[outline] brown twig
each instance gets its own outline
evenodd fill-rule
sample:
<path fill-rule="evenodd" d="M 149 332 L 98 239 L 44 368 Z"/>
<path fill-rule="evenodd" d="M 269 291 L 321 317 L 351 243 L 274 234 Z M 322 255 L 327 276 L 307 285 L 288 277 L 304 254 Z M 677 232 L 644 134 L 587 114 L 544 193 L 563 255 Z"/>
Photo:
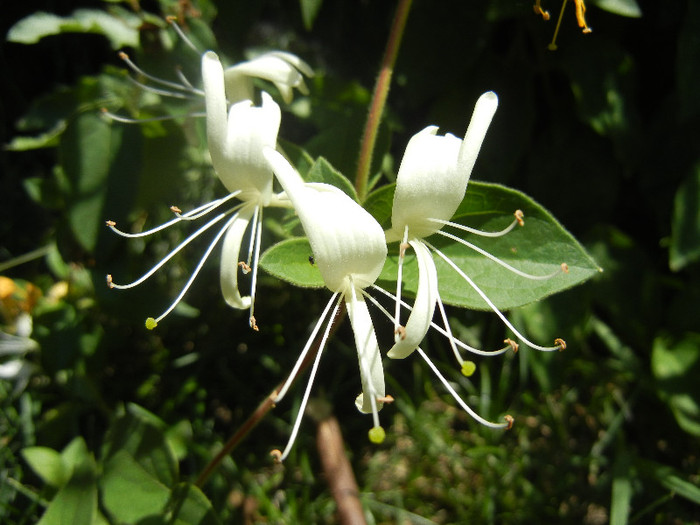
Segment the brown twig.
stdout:
<path fill-rule="evenodd" d="M 255 410 L 229 439 L 221 450 L 217 454 L 207 465 L 195 481 L 195 485 L 201 488 L 216 469 L 221 461 L 233 451 L 253 428 L 260 422 L 271 409 L 275 407 L 274 399 L 276 398 L 279 391 L 286 382 L 288 378 L 278 384 L 276 388 L 261 402 Z M 303 373 L 313 361 L 319 349 L 320 342 L 320 338 L 315 341 L 313 346 L 307 355 L 293 380 L 294 382 Z M 344 318 L 343 315 L 345 310 L 344 303 L 342 303 L 336 316 L 333 320 L 329 337 L 337 330 Z"/>
<path fill-rule="evenodd" d="M 341 430 L 337 420 L 334 416 L 328 416 L 319 422 L 317 432 L 317 446 L 324 473 L 337 507 L 339 522 L 343 525 L 367 525 L 359 496 L 359 489 L 353 472 L 345 451 Z"/>

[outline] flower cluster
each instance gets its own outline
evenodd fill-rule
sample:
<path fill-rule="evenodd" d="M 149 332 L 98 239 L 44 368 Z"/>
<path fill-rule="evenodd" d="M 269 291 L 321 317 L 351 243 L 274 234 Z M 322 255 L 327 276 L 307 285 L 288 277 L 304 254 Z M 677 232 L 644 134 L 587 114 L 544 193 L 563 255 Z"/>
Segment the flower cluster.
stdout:
<path fill-rule="evenodd" d="M 110 288 L 127 289 L 144 282 L 197 237 L 215 226 L 218 230 L 180 294 L 160 316 L 147 318 L 146 327 L 152 330 L 176 307 L 217 245 L 221 243 L 220 289 L 228 306 L 249 311 L 249 327 L 258 330 L 254 309 L 264 210 L 270 207 L 292 208 L 298 216 L 313 253 L 313 260 L 332 295 L 315 325 L 287 381 L 276 394 L 274 401 L 280 403 L 312 349 L 317 349 L 305 394 L 286 449 L 276 456 L 281 460 L 287 457 L 296 436 L 323 350 L 331 333 L 331 324 L 343 307 L 347 310 L 357 349 L 362 392 L 355 401 L 359 411 L 372 415 L 371 442 L 383 442 L 384 432 L 379 421 L 379 410 L 393 398 L 386 394 L 381 352 L 368 303 L 394 324 L 394 344 L 387 352 L 388 358 L 403 359 L 417 351 L 458 403 L 478 421 L 493 428 L 509 428 L 513 421 L 509 415 L 499 422 L 489 422 L 470 408 L 420 347 L 431 326 L 446 336 L 465 377 L 474 373 L 474 363 L 462 357 L 461 350 L 482 355 L 497 355 L 519 346 L 515 340 L 506 339 L 504 348 L 492 351 L 478 350 L 453 336 L 440 294 L 435 255 L 473 289 L 523 344 L 542 351 L 563 349 L 566 343 L 558 338 L 552 347 L 539 346 L 522 335 L 460 266 L 453 262 L 429 237 L 441 236 L 475 251 L 524 279 L 543 280 L 566 271 L 566 266 L 546 275 L 531 276 L 446 229 L 491 237 L 504 236 L 524 222 L 519 209 L 509 227 L 497 232 L 483 232 L 450 221 L 464 198 L 470 175 L 498 104 L 496 93 L 488 92 L 480 96 L 464 138 L 438 134 L 438 127 L 430 126 L 415 135 L 408 144 L 397 175 L 390 228 L 385 232 L 376 219 L 351 197 L 333 185 L 305 182 L 276 146 L 282 111 L 271 95 L 263 91 L 256 96 L 251 78 L 261 78 L 274 83 L 285 102 L 291 100 L 293 87 L 306 94 L 304 76 L 312 76 L 311 68 L 293 54 L 273 52 L 225 70 L 216 54 L 208 50 L 201 58 L 203 89 L 194 88 L 189 82 L 180 85 L 141 75 L 162 85 L 161 93 L 185 92 L 204 97 L 208 147 L 213 168 L 228 195 L 184 213 L 178 207 L 171 207 L 176 217 L 162 225 L 142 233 L 125 233 L 111 220 L 106 224 L 119 235 L 130 238 L 147 236 L 181 222 L 211 218 L 139 279 L 127 284 L 117 284 L 109 274 L 106 279 Z M 417 293 L 411 306 L 402 299 L 404 255 L 412 248 L 418 265 Z M 387 292 L 376 284 L 385 264 L 390 245 L 398 241 L 398 268 L 396 293 Z M 237 272 L 252 273 L 250 294 L 240 293 Z M 393 314 L 370 292 L 389 297 L 395 306 Z M 240 254 L 246 231 L 249 235 L 247 257 Z M 436 308 L 440 310 L 441 325 L 433 321 Z M 410 312 L 402 325 L 402 309 Z M 131 69 L 141 71 L 126 57 Z M 275 194 L 275 179 L 282 190 Z M 320 344 L 313 346 L 320 333 Z"/>

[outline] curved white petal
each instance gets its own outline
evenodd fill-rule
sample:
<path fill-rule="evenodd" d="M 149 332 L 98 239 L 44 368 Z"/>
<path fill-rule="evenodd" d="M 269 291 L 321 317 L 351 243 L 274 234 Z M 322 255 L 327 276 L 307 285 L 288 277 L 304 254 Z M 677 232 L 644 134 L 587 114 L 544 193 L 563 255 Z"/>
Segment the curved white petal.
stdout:
<path fill-rule="evenodd" d="M 412 353 L 420 344 L 430 327 L 438 298 L 438 281 L 436 267 L 429 249 L 420 241 L 413 240 L 408 242 L 415 250 L 419 273 L 417 294 L 413 307 L 406 324 L 404 333 L 396 336 L 397 341 L 387 354 L 391 359 L 403 359 Z"/>
<path fill-rule="evenodd" d="M 209 51 L 202 56 L 202 69 L 203 85 L 205 96 L 206 120 L 208 146 L 214 167 L 225 165 L 225 149 L 228 115 L 223 68 L 216 53 Z"/>
<path fill-rule="evenodd" d="M 274 83 L 286 103 L 290 103 L 292 99 L 292 89 L 296 87 L 304 94 L 309 93 L 302 75 L 313 76 L 313 71 L 306 63 L 295 55 L 283 52 L 270 52 L 245 62 L 236 65 L 226 69 L 225 74 L 226 89 L 230 97 L 235 96 L 245 97 L 252 85 L 249 77 L 257 77 Z"/>
<path fill-rule="evenodd" d="M 251 305 L 251 300 L 250 296 L 241 296 L 238 287 L 239 255 L 243 237 L 247 229 L 254 212 L 254 206 L 244 206 L 238 213 L 237 217 L 229 227 L 225 235 L 222 247 L 222 251 L 220 271 L 220 283 L 223 295 L 225 300 L 231 307 L 241 309 L 248 309 Z"/>
<path fill-rule="evenodd" d="M 264 147 L 275 147 L 281 119 L 281 112 L 279 107 L 267 93 L 262 92 L 262 103 L 260 107 L 255 107 L 250 100 L 244 100 L 232 105 L 228 110 L 223 68 L 217 55 L 211 51 L 204 54 L 202 61 L 202 71 L 205 97 L 208 145 L 215 171 L 229 192 L 241 191 L 239 198 L 243 200 L 259 200 L 261 204 L 267 205 L 272 195 L 272 173 L 262 153 Z"/>
<path fill-rule="evenodd" d="M 467 181 L 458 171 L 459 152 L 462 140 L 450 134 L 443 136 L 436 135 L 438 127 L 430 126 L 413 136 L 407 146 L 398 173 L 392 211 L 392 229 L 399 238 L 408 224 L 411 236 L 426 237 L 441 227 L 429 221 L 430 217 L 446 220 L 450 219 L 460 203 L 465 193 Z"/>
<path fill-rule="evenodd" d="M 381 272 L 387 253 L 386 241 L 381 227 L 374 218 L 357 203 L 343 192 L 332 186 L 321 184 L 307 185 L 284 157 L 277 152 L 268 148 L 265 153 L 279 181 L 293 205 L 301 221 L 311 246 L 316 264 L 327 287 L 333 292 L 349 290 L 351 279 L 357 287 L 364 288 L 375 282 Z"/>
<path fill-rule="evenodd" d="M 407 224 L 413 237 L 427 237 L 442 227 L 428 219 L 449 220 L 454 214 L 464 197 L 472 170 L 485 136 L 498 104 L 498 98 L 494 92 L 486 92 L 478 99 L 469 125 L 463 141 L 450 134 L 442 136 L 437 135 L 438 127 L 430 126 L 412 137 L 408 144 L 398 172 L 392 212 L 392 228 L 387 234 L 387 241 L 399 240 Z"/>
<path fill-rule="evenodd" d="M 459 169 L 461 173 L 466 174 L 467 182 L 469 178 L 487 131 L 493 118 L 498 106 L 498 97 L 494 92 L 490 91 L 481 95 L 476 104 L 459 154 Z"/>
<path fill-rule="evenodd" d="M 347 310 L 353 331 L 358 354 L 359 364 L 363 393 L 356 399 L 356 406 L 362 413 L 373 413 L 371 400 L 373 397 L 378 410 L 383 404 L 375 400 L 385 396 L 385 384 L 381 357 L 373 325 L 366 302 L 360 293 L 348 293 L 345 297 Z"/>

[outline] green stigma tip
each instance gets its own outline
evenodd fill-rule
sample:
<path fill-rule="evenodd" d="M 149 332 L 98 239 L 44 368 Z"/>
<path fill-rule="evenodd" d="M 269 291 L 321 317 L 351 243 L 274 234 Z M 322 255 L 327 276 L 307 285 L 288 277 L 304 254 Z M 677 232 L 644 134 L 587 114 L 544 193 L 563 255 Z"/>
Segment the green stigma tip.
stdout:
<path fill-rule="evenodd" d="M 372 443 L 378 444 L 382 443 L 385 439 L 386 435 L 385 430 L 380 426 L 371 428 L 368 433 L 369 439 Z"/>
<path fill-rule="evenodd" d="M 145 325 L 148 330 L 153 330 L 158 324 L 154 318 L 150 317 L 146 319 L 145 324 Z"/>
<path fill-rule="evenodd" d="M 472 361 L 464 361 L 461 368 L 461 372 L 465 377 L 469 377 L 473 375 L 476 369 L 476 364 Z"/>

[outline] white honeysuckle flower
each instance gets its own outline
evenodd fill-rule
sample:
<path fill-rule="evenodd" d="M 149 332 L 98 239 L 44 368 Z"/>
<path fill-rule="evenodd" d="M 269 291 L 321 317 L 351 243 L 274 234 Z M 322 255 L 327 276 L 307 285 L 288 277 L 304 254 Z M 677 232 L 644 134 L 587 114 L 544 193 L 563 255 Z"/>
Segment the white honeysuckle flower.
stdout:
<path fill-rule="evenodd" d="M 240 100 L 252 98 L 254 88 L 252 78 L 260 78 L 273 83 L 280 93 L 285 103 L 291 103 L 293 96 L 293 89 L 297 88 L 302 94 L 308 95 L 309 91 L 304 81 L 304 76 L 313 77 L 314 73 L 309 65 L 294 54 L 278 51 L 271 51 L 245 62 L 242 62 L 230 67 L 225 70 L 226 88 L 228 95 L 234 100 Z"/>
<path fill-rule="evenodd" d="M 293 98 L 293 92 L 295 88 L 307 96 L 309 92 L 304 80 L 304 76 L 311 78 L 314 74 L 313 69 L 304 61 L 292 53 L 280 51 L 268 51 L 250 60 L 228 67 L 225 72 L 225 89 L 228 105 L 245 100 L 256 100 L 256 93 L 254 79 L 262 79 L 270 82 L 276 87 L 285 103 L 290 104 Z M 205 95 L 203 90 L 196 87 L 177 69 L 178 82 L 162 79 L 148 73 L 137 66 L 126 53 L 120 51 L 119 56 L 137 77 L 128 78 L 145 92 L 167 97 L 182 99 L 196 99 Z M 103 113 L 112 120 L 127 123 L 139 123 L 177 118 L 169 116 L 146 119 L 134 119 L 114 114 L 103 108 Z M 188 38 L 172 17 L 168 17 L 168 21 L 185 43 L 195 52 L 204 56 L 212 51 L 202 53 Z M 184 116 L 204 116 L 204 113 L 192 113 Z"/>
<path fill-rule="evenodd" d="M 27 354 L 39 350 L 39 344 L 31 338 L 33 322 L 30 314 L 26 312 L 21 312 L 14 321 L 11 327 L 12 334 L 0 330 L 0 359 L 8 358 L 0 364 L 0 380 L 6 380 L 14 382 L 13 394 L 18 394 L 25 389 L 37 366 L 25 358 Z"/>
<path fill-rule="evenodd" d="M 289 201 L 273 193 L 273 173 L 263 155 L 264 148 L 275 148 L 281 117 L 280 107 L 263 91 L 261 106 L 256 106 L 249 100 L 240 101 L 228 107 L 223 68 L 216 53 L 208 52 L 202 56 L 202 70 L 206 110 L 208 144 L 215 172 L 230 194 L 224 197 L 183 214 L 177 207 L 171 207 L 177 217 L 167 223 L 145 232 L 130 234 L 117 230 L 114 221 L 106 222 L 112 230 L 125 237 L 142 237 L 159 231 L 181 221 L 198 219 L 208 214 L 234 198 L 242 201 L 226 211 L 220 211 L 216 216 L 190 236 L 141 278 L 129 284 L 119 285 L 113 282 L 111 275 L 107 276 L 109 287 L 122 289 L 131 288 L 145 281 L 195 238 L 223 220 L 223 225 L 213 239 L 192 275 L 175 301 L 158 318 L 147 318 L 146 325 L 151 330 L 174 309 L 187 291 L 216 244 L 223 236 L 220 279 L 223 296 L 231 307 L 250 310 L 249 323 L 252 328 L 258 330 L 254 314 L 255 294 L 263 217 L 263 207 L 289 207 Z M 241 296 L 238 285 L 238 267 L 245 273 L 251 272 L 251 292 L 249 296 Z M 247 258 L 241 262 L 240 251 L 244 235 L 250 228 L 250 238 Z"/>
<path fill-rule="evenodd" d="M 522 212 L 516 211 L 514 221 L 501 232 L 482 232 L 449 221 L 463 200 L 471 173 L 486 133 L 497 108 L 498 98 L 494 92 L 486 92 L 478 99 L 464 139 L 460 139 L 451 134 L 437 135 L 437 127 L 431 126 L 416 134 L 409 142 L 398 172 L 392 211 L 392 227 L 386 232 L 387 242 L 401 241 L 396 297 L 395 324 L 395 343 L 388 353 L 389 357 L 398 359 L 405 358 L 418 348 L 431 325 L 435 307 L 439 306 L 445 329 L 440 331 L 447 336 L 465 376 L 474 371 L 474 364 L 462 358 L 456 346 L 481 355 L 499 354 L 511 348 L 517 351 L 517 343 L 506 338 L 507 346 L 499 350 L 487 352 L 471 348 L 452 336 L 438 289 L 438 277 L 431 250 L 444 260 L 477 292 L 521 342 L 533 348 L 544 351 L 560 350 L 565 347 L 564 340 L 557 339 L 553 347 L 544 347 L 533 343 L 519 333 L 478 286 L 444 254 L 424 238 L 434 234 L 442 235 L 482 254 L 497 263 L 525 278 L 532 279 L 548 279 L 561 272 L 540 276 L 530 275 L 515 268 L 478 247 L 453 234 L 441 230 L 447 226 L 471 233 L 492 237 L 504 235 L 509 232 L 518 224 L 523 225 Z M 405 327 L 400 325 L 400 307 L 405 305 L 401 300 L 402 267 L 405 250 L 412 246 L 417 260 L 419 277 L 416 298 Z"/>
<path fill-rule="evenodd" d="M 349 316 L 356 344 L 363 393 L 356 400 L 356 406 L 362 413 L 372 413 L 374 427 L 369 431 L 372 442 L 383 442 L 384 432 L 379 423 L 378 411 L 386 399 L 382 362 L 374 328 L 365 299 L 365 289 L 375 282 L 382 270 L 387 254 L 384 232 L 376 220 L 356 202 L 336 187 L 324 184 L 306 184 L 285 158 L 268 147 L 265 154 L 276 176 L 293 205 L 311 245 L 314 261 L 320 272 L 325 284 L 333 294 L 312 332 L 287 382 L 278 392 L 275 403 L 283 398 L 311 347 L 324 321 L 328 319 L 294 428 L 284 452 L 277 454 L 279 460 L 285 459 L 292 447 L 311 389 L 320 358 L 326 343 L 332 322 L 340 306 L 344 301 Z"/>

